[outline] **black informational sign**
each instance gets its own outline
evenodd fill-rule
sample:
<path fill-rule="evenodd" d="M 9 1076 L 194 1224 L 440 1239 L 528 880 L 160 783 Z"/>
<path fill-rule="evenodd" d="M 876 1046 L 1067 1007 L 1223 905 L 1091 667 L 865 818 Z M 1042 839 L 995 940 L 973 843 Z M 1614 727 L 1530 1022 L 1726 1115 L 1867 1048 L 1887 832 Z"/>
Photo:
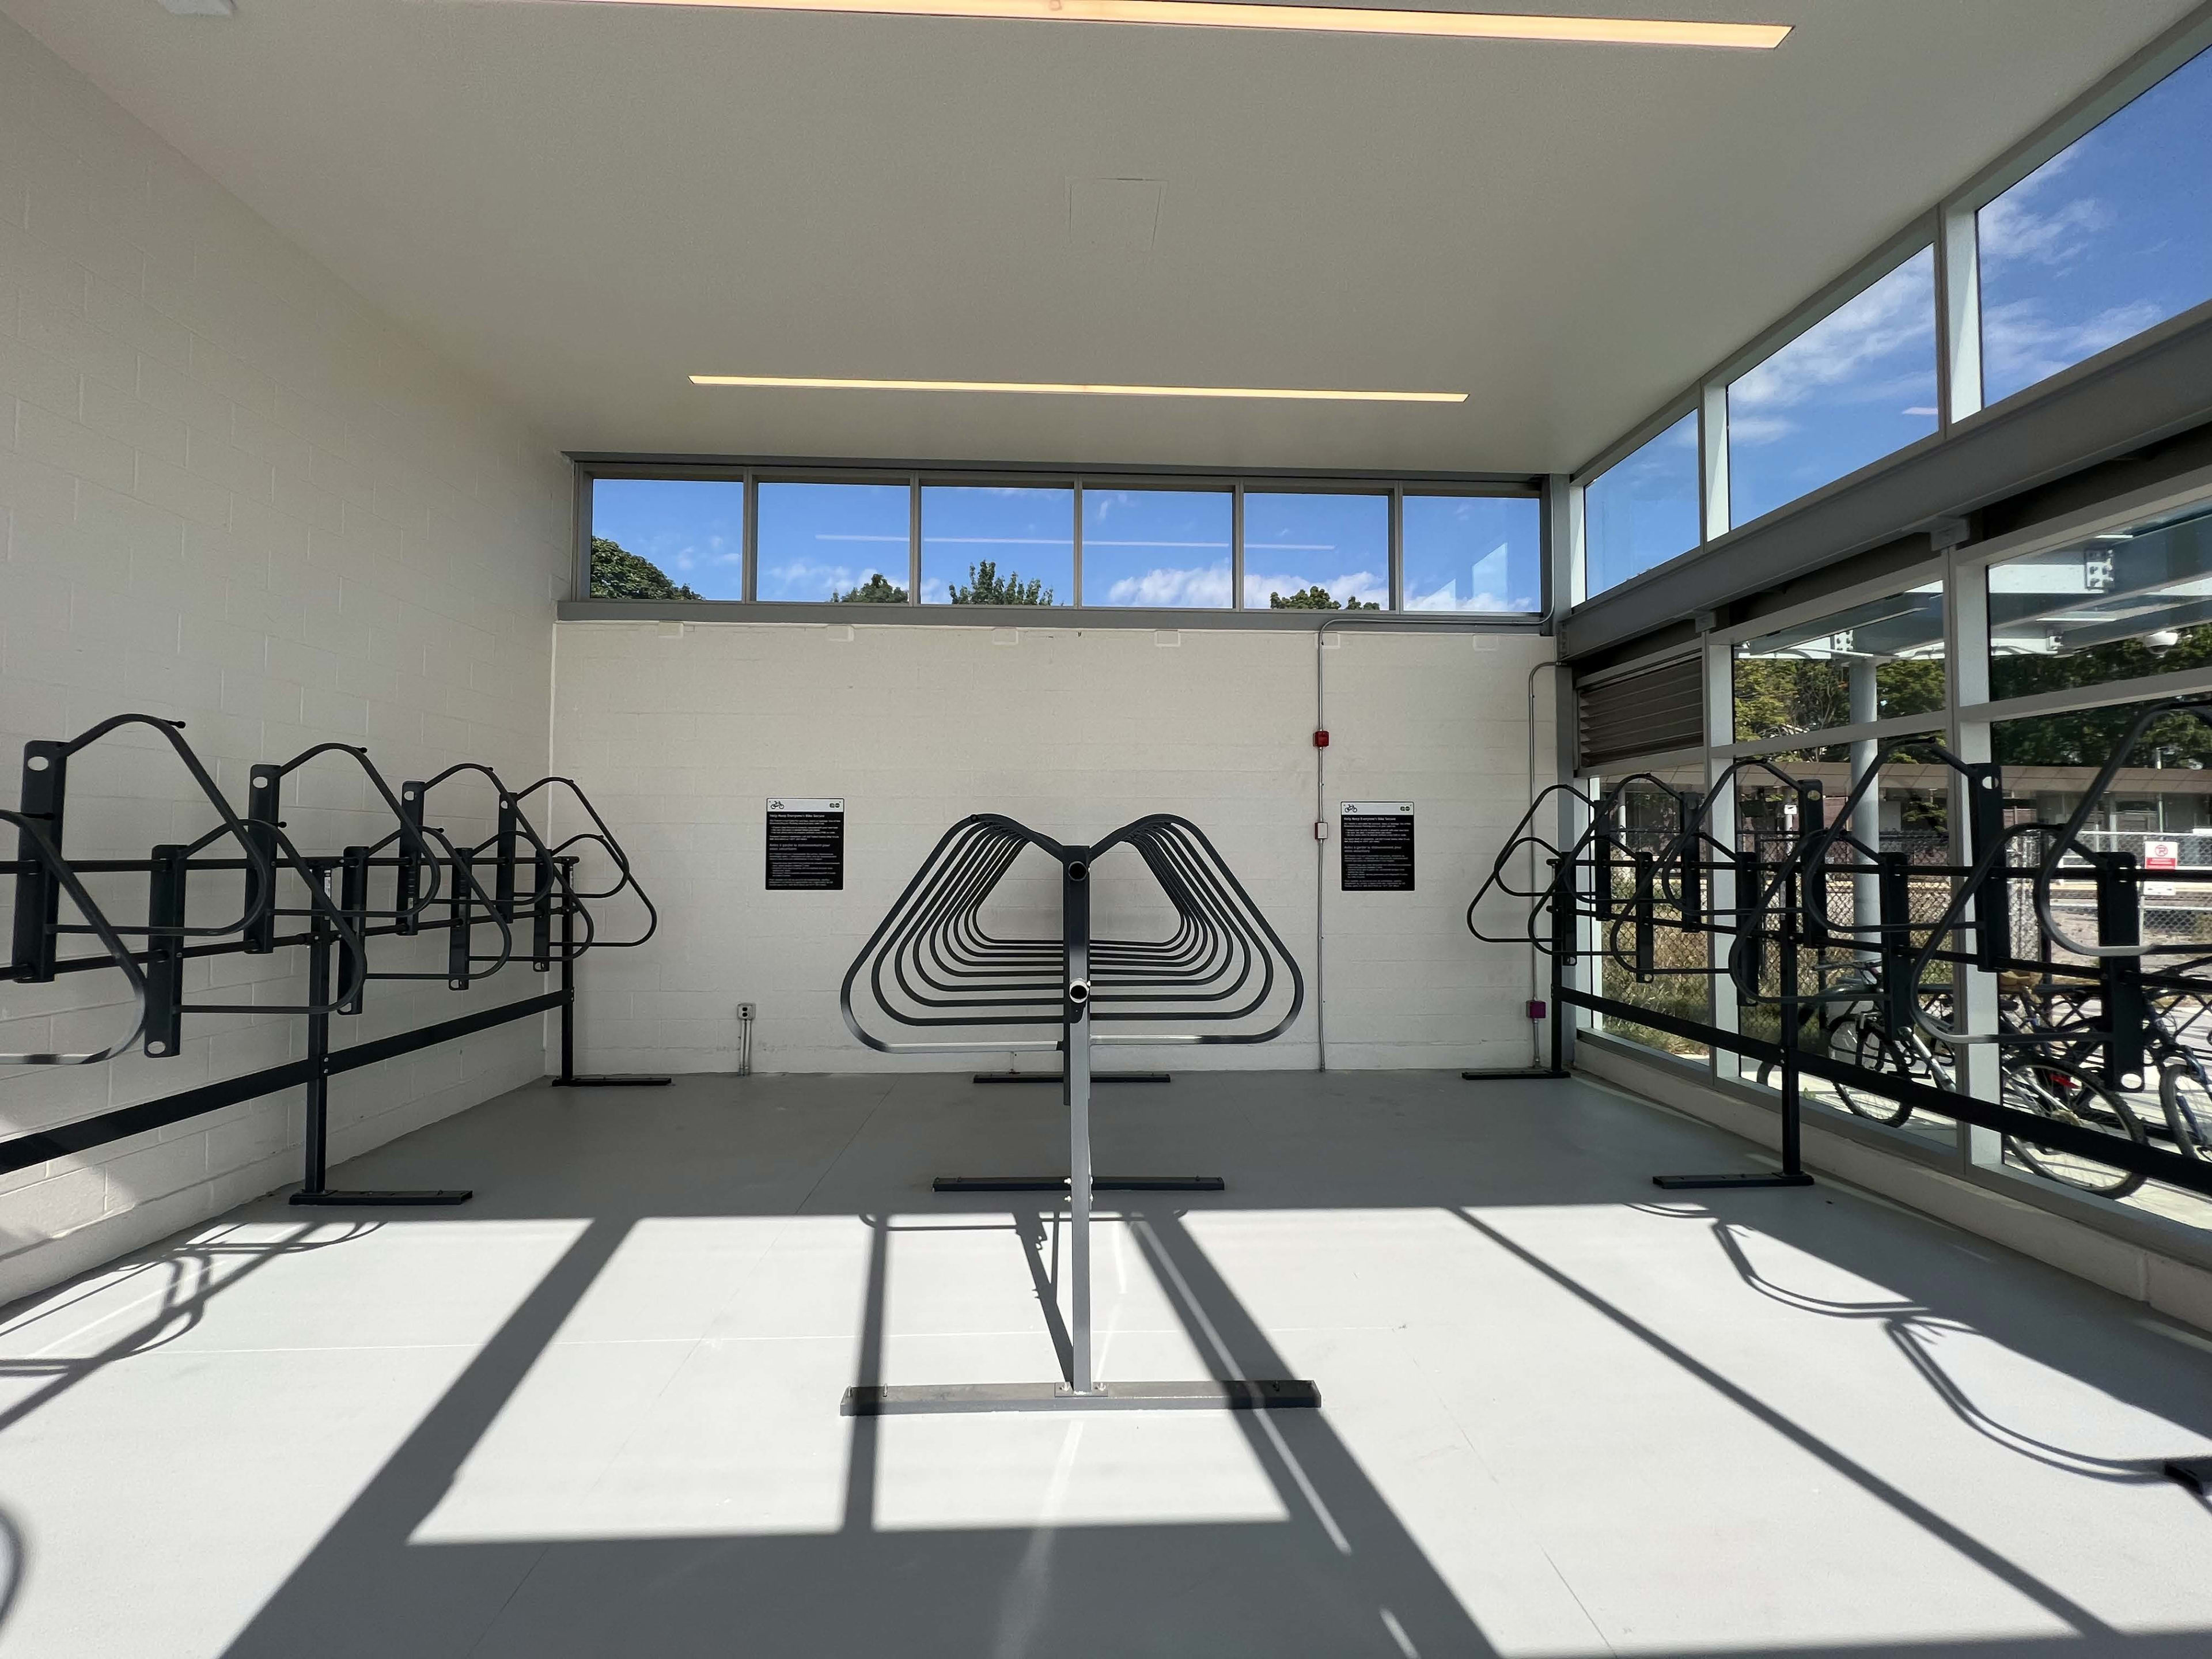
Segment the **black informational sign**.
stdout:
<path fill-rule="evenodd" d="M 1342 802 L 1340 834 L 1342 890 L 1349 891 L 1414 891 L 1415 884 L 1414 806 L 1411 802 Z"/>
<path fill-rule="evenodd" d="M 844 854 L 844 800 L 771 798 L 767 801 L 766 886 L 769 890 L 842 890 Z"/>

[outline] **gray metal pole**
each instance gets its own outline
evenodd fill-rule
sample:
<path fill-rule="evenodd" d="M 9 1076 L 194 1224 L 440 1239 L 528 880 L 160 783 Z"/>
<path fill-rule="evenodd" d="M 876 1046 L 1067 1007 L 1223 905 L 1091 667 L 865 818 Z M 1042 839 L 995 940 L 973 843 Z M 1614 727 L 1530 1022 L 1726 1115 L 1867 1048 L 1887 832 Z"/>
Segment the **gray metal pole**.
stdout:
<path fill-rule="evenodd" d="M 1070 1139 L 1070 1206 L 1071 1388 L 1078 1395 L 1097 1393 L 1092 1370 L 1089 1231 L 1092 1191 L 1090 1115 L 1091 1072 L 1088 950 L 1090 927 L 1089 854 L 1086 849 L 1072 849 L 1064 868 L 1064 933 L 1066 945 L 1066 991 L 1063 1023 L 1065 1098 L 1068 1111 Z"/>
<path fill-rule="evenodd" d="M 1879 719 L 1877 665 L 1871 657 L 1854 656 L 1849 661 L 1850 718 L 1854 724 Z M 1874 929 L 1880 917 L 1878 878 L 1869 866 L 1853 875 L 1853 920 L 1859 944 L 1870 947 L 1879 944 L 1879 935 Z M 1869 790 L 1857 806 L 1849 828 L 1851 834 L 1877 852 L 1881 848 L 1881 793 L 1878 784 Z M 1850 784 L 1855 787 L 1872 767 L 1880 745 L 1875 739 L 1863 739 L 1850 745 Z"/>

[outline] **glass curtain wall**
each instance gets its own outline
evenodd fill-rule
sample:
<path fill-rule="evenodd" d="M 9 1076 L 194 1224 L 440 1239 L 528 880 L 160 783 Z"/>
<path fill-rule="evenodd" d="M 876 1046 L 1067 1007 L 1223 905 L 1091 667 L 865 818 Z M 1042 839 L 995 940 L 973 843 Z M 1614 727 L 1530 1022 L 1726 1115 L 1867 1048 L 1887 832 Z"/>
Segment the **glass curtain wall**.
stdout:
<path fill-rule="evenodd" d="M 1710 833 L 1743 859 L 1777 860 L 1802 828 L 1793 781 L 1812 782 L 1857 848 L 1901 860 L 1905 922 L 1917 944 L 1948 908 L 1964 850 L 1954 830 L 1958 775 L 1910 739 L 1931 736 L 1963 759 L 2001 763 L 2007 823 L 2061 823 L 2086 804 L 2081 841 L 2093 856 L 2130 854 L 2142 876 L 2139 926 L 2144 941 L 2212 954 L 2212 724 L 2169 699 L 2196 698 L 2212 714 L 2212 492 L 2112 524 L 2082 514 L 2082 530 L 2012 537 L 1989 556 L 1965 548 L 1943 564 L 1710 637 L 1706 657 L 1708 750 L 1703 768 L 1682 766 L 1678 752 L 1612 808 L 1617 842 L 1665 842 L 1680 820 L 1679 794 L 1697 793 Z M 2111 1167 L 2052 1153 L 1866 1090 L 1805 1079 L 1808 1121 L 1832 1120 L 1967 1176 L 2118 1226 L 2187 1227 L 2190 1250 L 2212 1252 L 2212 1201 L 2154 1181 L 2117 1192 Z M 2151 1061 L 2142 1074 L 2112 1079 L 2116 1097 L 2150 1142 L 2212 1157 L 2212 1000 L 2154 995 Z M 1806 1048 L 1996 1099 L 2013 1085 L 1996 1050 L 1891 1034 L 1874 1006 L 1841 996 L 1807 1017 L 1798 1039 Z M 1629 1004 L 1678 1012 L 1772 1042 L 1781 1029 L 1773 1001 L 1744 1004 L 1726 975 L 1644 980 L 1601 957 L 1595 989 Z M 1838 856 L 1815 899 L 1835 941 L 1801 963 L 1801 987 L 1848 990 L 1858 969 L 1852 933 L 1893 921 L 1871 872 Z M 2022 1018 L 2021 988 L 2004 977 L 1942 966 L 1920 987 L 1923 1006 L 1951 1030 L 1991 1032 Z M 1582 1025 L 1758 1091 L 1775 1087 L 1771 1066 L 1627 1021 L 1585 1017 Z M 2052 884 L 2052 912 L 2068 939 L 2100 938 L 2093 869 L 2070 854 Z M 2041 938 L 2025 882 L 2014 884 L 2014 953 L 2033 957 Z M 2152 709 L 2156 709 L 2100 787 L 2099 769 Z M 1639 772 L 1635 762 L 1611 762 L 1590 790 Z M 1634 871 L 1623 866 L 1607 884 L 1616 902 L 1633 890 Z M 1763 958 L 1761 984 L 1779 984 L 1779 961 Z M 1598 923 L 1585 943 L 1601 946 L 1608 924 Z"/>

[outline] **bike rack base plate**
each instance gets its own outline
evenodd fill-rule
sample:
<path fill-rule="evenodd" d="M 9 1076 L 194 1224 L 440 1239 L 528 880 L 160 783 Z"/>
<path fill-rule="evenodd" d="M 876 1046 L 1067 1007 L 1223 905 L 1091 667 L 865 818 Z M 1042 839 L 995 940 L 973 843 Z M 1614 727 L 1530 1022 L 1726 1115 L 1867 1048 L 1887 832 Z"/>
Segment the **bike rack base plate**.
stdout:
<path fill-rule="evenodd" d="M 2162 1472 L 2166 1477 L 2188 1488 L 2200 1498 L 2212 1498 L 2212 1459 L 2172 1459 L 2164 1463 Z"/>
<path fill-rule="evenodd" d="M 939 1176 L 932 1185 L 936 1192 L 1048 1192 L 1065 1194 L 1070 1188 L 1067 1176 Z M 1225 1191 L 1225 1181 L 1219 1176 L 1094 1176 L 1091 1182 L 1092 1191 Z"/>
<path fill-rule="evenodd" d="M 1319 1407 L 1318 1385 L 1304 1379 L 1101 1382 L 1091 1394 L 1076 1394 L 1066 1382 L 855 1387 L 845 1390 L 841 1413 L 851 1417 L 1076 1410 L 1263 1410 Z"/>
<path fill-rule="evenodd" d="M 1023 1084 L 1063 1084 L 1064 1078 L 1062 1073 L 1000 1072 L 975 1073 L 971 1081 L 979 1085 Z M 1172 1080 L 1172 1073 L 1166 1072 L 1097 1072 L 1091 1078 L 1092 1084 L 1167 1084 Z"/>
<path fill-rule="evenodd" d="M 655 1087 L 670 1085 L 673 1080 L 668 1076 L 608 1074 L 550 1079 L 550 1086 L 580 1088 L 599 1087 Z"/>
<path fill-rule="evenodd" d="M 465 1203 L 473 1197 L 472 1189 L 420 1189 L 416 1190 L 332 1190 L 318 1193 L 294 1192 L 288 1201 L 294 1206 L 343 1207 L 356 1206 L 450 1206 Z"/>

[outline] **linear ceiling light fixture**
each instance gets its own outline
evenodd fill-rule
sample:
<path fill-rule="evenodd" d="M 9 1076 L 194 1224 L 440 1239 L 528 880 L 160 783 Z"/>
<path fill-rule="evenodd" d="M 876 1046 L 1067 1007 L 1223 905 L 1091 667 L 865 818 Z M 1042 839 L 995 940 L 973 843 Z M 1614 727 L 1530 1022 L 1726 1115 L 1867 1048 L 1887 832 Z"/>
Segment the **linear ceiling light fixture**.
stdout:
<path fill-rule="evenodd" d="M 620 4 L 1045 21 L 1492 40 L 1771 50 L 1791 33 L 1790 25 L 1659 19 L 1534 15 L 1239 3 L 1218 0 L 565 0 L 568 3 Z"/>
<path fill-rule="evenodd" d="M 689 379 L 696 386 L 799 389 L 901 391 L 1155 398 L 1213 398 L 1457 404 L 1467 401 L 1468 393 L 1448 392 L 1224 387 L 1069 383 L 863 379 L 712 374 L 692 374 Z"/>

